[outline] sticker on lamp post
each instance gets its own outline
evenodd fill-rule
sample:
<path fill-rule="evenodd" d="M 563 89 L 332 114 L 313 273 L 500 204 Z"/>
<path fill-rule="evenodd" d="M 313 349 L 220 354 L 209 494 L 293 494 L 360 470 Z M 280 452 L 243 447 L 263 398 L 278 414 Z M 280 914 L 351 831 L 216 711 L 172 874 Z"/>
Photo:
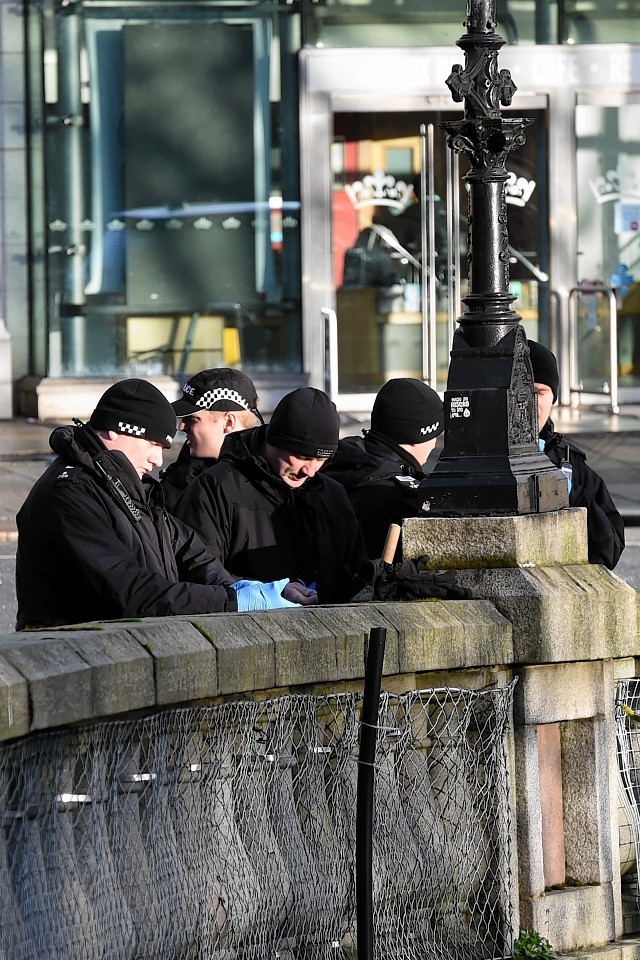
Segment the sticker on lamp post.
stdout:
<path fill-rule="evenodd" d="M 450 408 L 449 415 L 450 419 L 467 418 L 471 417 L 470 397 L 466 394 L 459 395 L 450 396 Z"/>

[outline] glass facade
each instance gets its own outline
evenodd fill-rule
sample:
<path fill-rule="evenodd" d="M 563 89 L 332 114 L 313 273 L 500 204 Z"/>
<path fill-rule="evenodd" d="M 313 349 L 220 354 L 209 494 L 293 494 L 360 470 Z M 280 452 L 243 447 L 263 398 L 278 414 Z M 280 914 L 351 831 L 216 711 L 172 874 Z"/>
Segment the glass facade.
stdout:
<path fill-rule="evenodd" d="M 605 43 L 622 43 L 633 42 L 638 36 L 638 20 L 640 12 L 637 3 L 632 0 L 570 0 L 565 0 L 558 5 L 559 15 L 559 42 L 574 44 Z"/>
<path fill-rule="evenodd" d="M 32 141 L 31 167 L 34 238 L 43 255 L 33 269 L 47 298 L 36 304 L 36 372 L 50 376 L 181 375 L 218 364 L 240 365 L 253 372 L 300 370 L 300 269 L 296 51 L 300 46 L 297 14 L 268 5 L 244 5 L 233 10 L 207 5 L 88 3 L 44 6 L 31 14 L 31 50 L 41 48 L 42 80 L 32 75 L 31 93 L 37 135 Z"/>
<path fill-rule="evenodd" d="M 212 0 L 44 0 L 27 5 L 28 180 L 30 247 L 30 373 L 40 377 L 185 376 L 210 365 L 240 366 L 254 377 L 287 377 L 320 384 L 327 373 L 321 317 L 327 307 L 337 314 L 340 393 L 363 396 L 394 372 L 408 370 L 445 386 L 449 338 L 465 283 L 466 197 L 462 180 L 454 190 L 441 121 L 455 109 L 445 85 L 463 28 L 465 0 L 305 0 L 231 3 Z M 619 273 L 632 279 L 615 287 L 620 322 L 620 382 L 635 385 L 638 363 L 622 289 L 640 281 L 637 218 L 637 150 L 631 135 L 640 121 L 632 38 L 640 15 L 627 0 L 497 0 L 497 30 L 506 42 L 501 55 L 530 104 L 523 111 L 534 119 L 524 148 L 510 157 L 508 199 L 512 289 L 528 333 L 562 349 L 569 286 L 582 280 L 611 286 Z M 345 261 L 380 211 L 353 203 L 352 184 L 379 175 L 414 186 L 405 207 L 382 211 L 393 234 L 425 204 L 433 218 L 432 236 L 423 232 L 394 254 L 402 292 L 363 291 L 345 282 Z M 308 85 L 306 55 L 328 62 L 334 53 L 345 68 L 321 83 L 322 105 Z M 424 127 L 433 129 L 433 184 L 426 190 Z M 609 44 L 594 64 L 587 44 Z M 579 323 L 588 322 L 589 312 L 579 293 Z M 615 181 L 621 187 L 616 200 L 602 198 Z M 567 214 L 564 179 L 574 195 Z M 606 100 L 606 90 L 616 89 L 621 102 Z"/>
<path fill-rule="evenodd" d="M 619 382 L 621 387 L 640 385 L 640 149 L 636 133 L 640 124 L 640 98 L 605 107 L 599 103 L 581 103 L 576 109 L 577 170 L 578 182 L 584 185 L 578 196 L 578 283 L 575 291 L 577 327 L 577 374 L 584 390 L 606 390 L 609 381 L 610 291 L 615 295 L 618 332 L 617 339 Z"/>
<path fill-rule="evenodd" d="M 461 298 L 468 291 L 463 266 L 467 253 L 467 190 L 463 177 L 469 164 L 464 157 L 452 172 L 450 151 L 446 148 L 446 124 L 460 115 L 441 111 L 389 113 L 379 111 L 334 114 L 332 220 L 333 264 L 338 336 L 338 375 L 341 394 L 375 393 L 389 377 L 404 376 L 432 379 L 440 391 L 446 387 L 450 347 Z M 509 158 L 506 194 L 509 222 L 511 292 L 517 297 L 516 306 L 529 337 L 547 339 L 549 331 L 547 148 L 546 117 L 544 111 L 530 111 L 532 122 L 525 144 Z M 430 353 L 435 350 L 434 369 L 430 372 Z"/>
<path fill-rule="evenodd" d="M 309 6 L 305 28 L 305 43 L 340 47 L 451 46 L 460 38 L 465 5 L 457 0 L 440 0 L 428 4 L 421 0 L 325 0 Z M 627 42 L 637 33 L 638 15 L 637 5 L 627 0 L 496 0 L 497 32 L 510 44 L 604 43 Z"/>
<path fill-rule="evenodd" d="M 422 0 L 369 0 L 363 3 L 356 0 L 328 0 L 312 6 L 307 19 L 305 41 L 310 44 L 320 43 L 327 46 L 380 47 L 403 46 L 453 46 L 460 36 L 465 7 L 459 0 L 439 0 L 435 3 L 426 3 Z M 510 43 L 553 42 L 549 40 L 536 40 L 536 31 L 542 29 L 536 18 L 536 7 L 533 2 L 517 0 L 503 0 L 497 3 L 498 32 Z"/>

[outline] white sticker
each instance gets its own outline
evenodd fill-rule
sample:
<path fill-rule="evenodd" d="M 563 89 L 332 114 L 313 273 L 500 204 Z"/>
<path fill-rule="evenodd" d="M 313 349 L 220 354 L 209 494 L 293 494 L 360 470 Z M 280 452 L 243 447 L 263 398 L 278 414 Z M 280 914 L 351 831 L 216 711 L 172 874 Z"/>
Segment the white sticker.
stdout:
<path fill-rule="evenodd" d="M 450 419 L 463 417 L 468 418 L 471 416 L 470 405 L 470 398 L 467 396 L 452 396 L 450 402 Z"/>

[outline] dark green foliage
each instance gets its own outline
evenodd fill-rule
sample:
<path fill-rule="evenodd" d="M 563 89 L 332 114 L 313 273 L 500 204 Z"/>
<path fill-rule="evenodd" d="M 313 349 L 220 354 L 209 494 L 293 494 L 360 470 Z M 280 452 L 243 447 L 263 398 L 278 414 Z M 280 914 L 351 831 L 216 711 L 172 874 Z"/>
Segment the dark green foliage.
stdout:
<path fill-rule="evenodd" d="M 540 960 L 554 960 L 557 956 L 548 940 L 535 931 L 526 929 L 521 931 L 519 936 L 514 945 L 514 960 L 526 960 L 526 958 L 540 958 Z"/>

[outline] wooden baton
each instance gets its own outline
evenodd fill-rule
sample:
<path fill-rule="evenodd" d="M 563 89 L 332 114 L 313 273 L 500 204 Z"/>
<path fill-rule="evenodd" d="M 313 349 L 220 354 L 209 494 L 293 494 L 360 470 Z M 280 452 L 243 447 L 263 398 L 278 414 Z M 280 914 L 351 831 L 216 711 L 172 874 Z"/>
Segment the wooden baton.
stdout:
<path fill-rule="evenodd" d="M 393 563 L 401 531 L 401 525 L 392 522 L 389 527 L 382 554 L 382 560 L 387 563 Z"/>

